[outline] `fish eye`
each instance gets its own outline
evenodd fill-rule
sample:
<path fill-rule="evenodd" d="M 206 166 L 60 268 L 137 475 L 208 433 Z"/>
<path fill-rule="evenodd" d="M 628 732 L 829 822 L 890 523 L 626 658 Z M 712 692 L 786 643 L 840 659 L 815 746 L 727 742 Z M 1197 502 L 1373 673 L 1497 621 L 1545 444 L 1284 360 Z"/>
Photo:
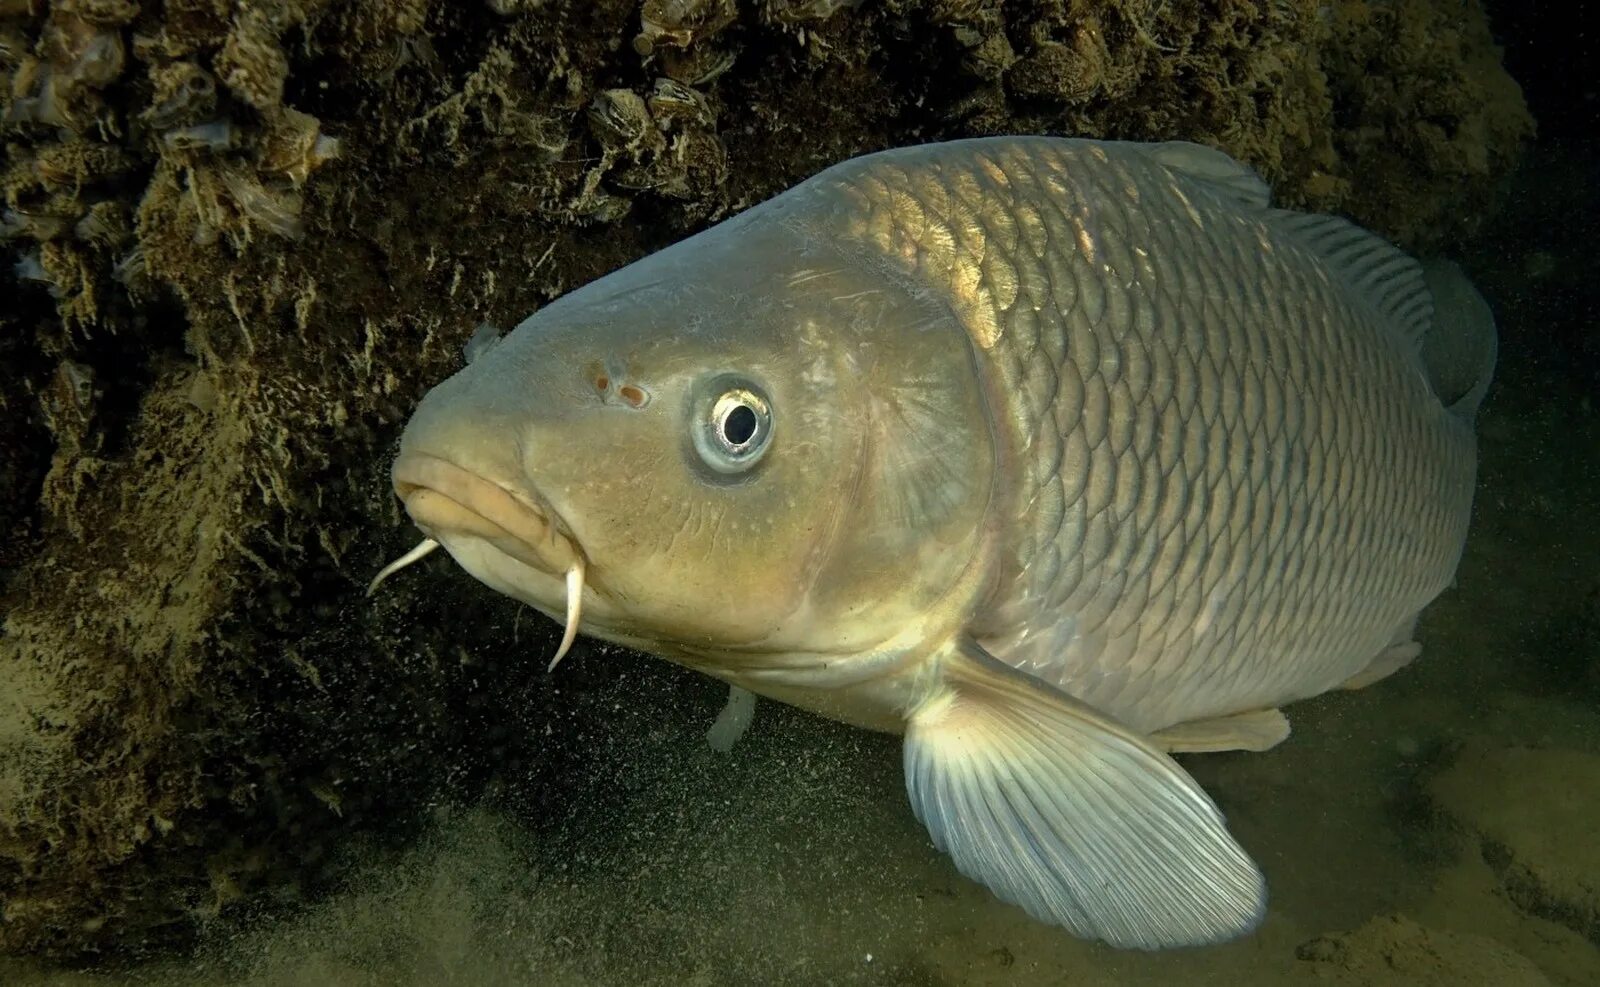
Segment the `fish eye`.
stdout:
<path fill-rule="evenodd" d="M 770 443 L 773 421 L 770 402 L 754 383 L 738 379 L 720 378 L 708 386 L 694 430 L 695 447 L 702 460 L 715 471 L 728 474 L 742 472 L 754 466 L 762 457 Z"/>

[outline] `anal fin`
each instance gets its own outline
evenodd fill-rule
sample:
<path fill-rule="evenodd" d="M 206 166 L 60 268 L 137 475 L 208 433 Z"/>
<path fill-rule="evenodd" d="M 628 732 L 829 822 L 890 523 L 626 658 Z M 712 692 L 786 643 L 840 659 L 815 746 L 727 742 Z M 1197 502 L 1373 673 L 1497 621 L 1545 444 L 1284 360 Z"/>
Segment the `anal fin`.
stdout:
<path fill-rule="evenodd" d="M 1153 733 L 1150 738 L 1153 744 L 1170 753 L 1204 753 L 1230 751 L 1266 751 L 1285 741 L 1291 733 L 1289 721 L 1279 709 L 1269 708 L 1180 723 Z"/>
<path fill-rule="evenodd" d="M 1379 653 L 1367 667 L 1341 684 L 1340 688 L 1347 690 L 1359 690 L 1391 676 L 1411 663 L 1421 652 L 1421 644 L 1412 640 L 1403 643 L 1392 645 Z"/>
<path fill-rule="evenodd" d="M 1262 873 L 1229 833 L 1220 810 L 1178 764 L 1149 741 L 1078 700 L 992 658 L 973 642 L 960 640 L 939 657 L 939 685 L 909 713 L 903 756 L 912 807 L 938 847 L 951 855 L 960 871 L 1040 920 L 1119 947 L 1153 949 L 1219 942 L 1250 932 L 1264 915 L 1266 895 Z"/>

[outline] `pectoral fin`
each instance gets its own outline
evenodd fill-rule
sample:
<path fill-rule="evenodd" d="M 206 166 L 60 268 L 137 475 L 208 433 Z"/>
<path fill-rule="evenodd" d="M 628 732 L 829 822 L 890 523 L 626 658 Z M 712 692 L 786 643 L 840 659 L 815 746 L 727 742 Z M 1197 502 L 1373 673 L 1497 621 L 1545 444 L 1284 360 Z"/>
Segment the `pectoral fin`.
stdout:
<path fill-rule="evenodd" d="M 720 753 L 727 753 L 742 738 L 749 728 L 756 712 L 757 698 L 754 693 L 735 685 L 730 685 L 727 701 L 706 733 L 707 742 L 712 749 Z"/>
<path fill-rule="evenodd" d="M 941 685 L 909 715 L 903 752 L 911 805 L 938 847 L 951 855 L 961 872 L 1042 921 L 1059 924 L 1080 937 L 1102 939 L 1115 946 L 1149 949 L 1213 943 L 1253 930 L 1264 914 L 1266 891 L 1261 873 L 1229 834 L 1215 804 L 1173 760 L 1145 740 L 1090 707 L 990 657 L 975 644 L 962 641 L 940 659 Z"/>

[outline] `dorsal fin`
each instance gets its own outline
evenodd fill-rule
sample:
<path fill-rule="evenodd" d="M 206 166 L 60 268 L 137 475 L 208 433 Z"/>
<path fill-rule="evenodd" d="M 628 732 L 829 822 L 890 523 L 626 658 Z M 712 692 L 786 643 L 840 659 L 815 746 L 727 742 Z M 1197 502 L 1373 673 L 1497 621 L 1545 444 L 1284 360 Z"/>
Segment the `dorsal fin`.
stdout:
<path fill-rule="evenodd" d="M 1270 209 L 1271 189 L 1253 169 L 1219 150 L 1189 142 L 1174 141 L 1142 146 L 1144 153 L 1171 170 L 1203 184 L 1234 203 L 1268 212 L 1273 222 L 1320 255 L 1347 285 L 1369 301 L 1416 350 L 1431 326 L 1433 305 L 1431 293 L 1423 277 L 1419 262 L 1376 235 L 1338 217 Z"/>
<path fill-rule="evenodd" d="M 1140 146 L 1143 151 L 1165 167 L 1205 184 L 1226 198 L 1246 206 L 1266 209 L 1271 203 L 1271 189 L 1255 170 L 1222 151 L 1192 142 L 1172 141 Z"/>
<path fill-rule="evenodd" d="M 1273 210 L 1273 222 L 1319 254 L 1346 284 L 1370 302 L 1417 351 L 1432 324 L 1433 299 L 1419 262 L 1387 241 L 1340 217 Z"/>

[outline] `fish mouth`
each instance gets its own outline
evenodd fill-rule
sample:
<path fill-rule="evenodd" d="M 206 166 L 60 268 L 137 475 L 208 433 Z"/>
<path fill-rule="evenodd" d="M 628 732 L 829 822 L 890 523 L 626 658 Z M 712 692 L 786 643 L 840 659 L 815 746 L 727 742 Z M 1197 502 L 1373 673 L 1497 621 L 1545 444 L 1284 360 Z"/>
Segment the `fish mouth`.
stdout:
<path fill-rule="evenodd" d="M 511 558 L 540 571 L 559 577 L 584 564 L 578 543 L 548 504 L 520 491 L 515 491 L 447 460 L 427 454 L 402 454 L 393 467 L 392 478 L 394 488 L 416 526 L 437 541 L 448 542 L 452 536 L 465 535 L 481 539 Z"/>

